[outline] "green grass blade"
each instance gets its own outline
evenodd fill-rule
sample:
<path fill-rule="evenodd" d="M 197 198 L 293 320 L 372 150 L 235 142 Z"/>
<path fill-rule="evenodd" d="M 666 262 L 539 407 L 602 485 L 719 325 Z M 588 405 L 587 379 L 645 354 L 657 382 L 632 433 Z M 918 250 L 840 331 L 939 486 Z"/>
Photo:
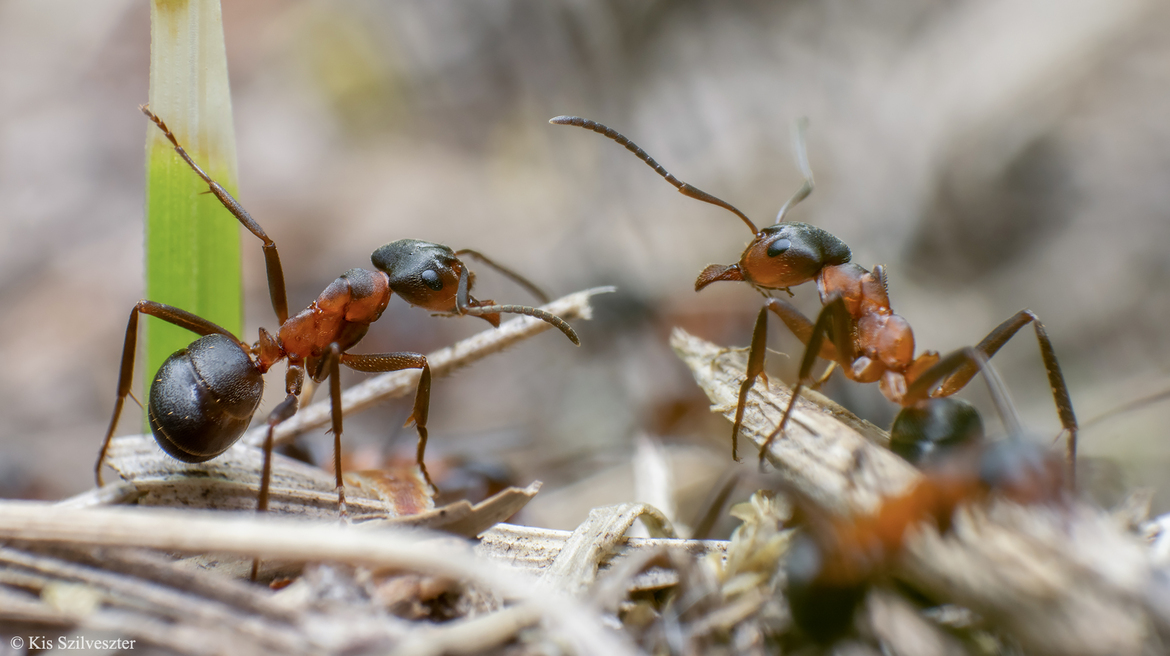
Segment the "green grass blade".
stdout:
<path fill-rule="evenodd" d="M 175 153 L 159 129 L 144 118 L 147 132 L 146 298 L 184 309 L 212 321 L 239 335 L 242 330 L 242 295 L 239 224 L 214 196 L 205 193 L 208 188 Z M 196 162 L 234 195 L 237 189 L 236 152 L 219 0 L 152 0 L 151 7 L 152 48 L 151 53 L 149 103 L 153 112 L 165 121 Z M 152 375 L 168 355 L 192 342 L 195 335 L 151 317 L 146 323 L 147 375 Z"/>

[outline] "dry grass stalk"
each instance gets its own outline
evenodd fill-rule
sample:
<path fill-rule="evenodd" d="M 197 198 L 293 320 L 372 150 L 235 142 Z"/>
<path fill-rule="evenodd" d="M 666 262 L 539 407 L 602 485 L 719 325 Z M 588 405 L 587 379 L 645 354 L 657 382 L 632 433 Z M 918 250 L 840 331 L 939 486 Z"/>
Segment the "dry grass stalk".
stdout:
<path fill-rule="evenodd" d="M 975 611 L 1018 641 L 1029 654 L 1137 654 L 1158 649 L 1157 627 L 1167 625 L 1167 608 L 1155 601 L 1163 575 L 1155 576 L 1145 549 L 1105 514 L 1074 502 L 1062 509 L 1020 507 L 1000 502 L 987 509 L 969 508 L 957 513 L 955 529 L 945 537 L 924 529 L 910 540 L 899 576 L 939 599 L 956 602 Z M 877 443 L 883 441 L 876 429 L 855 419 L 840 421 L 842 410 L 822 399 L 800 399 L 785 436 L 774 441 L 765 457 L 793 486 L 832 512 L 868 512 L 885 496 L 909 488 L 921 475 Z M 732 418 L 737 394 L 746 366 L 745 353 L 718 347 L 676 329 L 671 342 L 717 410 Z M 749 393 L 742 434 L 759 448 L 778 422 L 791 395 L 787 387 L 758 381 Z"/>
<path fill-rule="evenodd" d="M 368 530 L 272 517 L 124 507 L 77 509 L 30 502 L 0 501 L 0 537 L 28 543 L 146 548 L 171 552 L 202 553 L 210 552 L 297 562 L 326 561 L 364 567 L 374 571 L 405 570 L 465 581 L 489 590 L 504 598 L 526 601 L 541 609 L 543 618 L 580 653 L 634 654 L 634 650 L 613 632 L 603 627 L 597 614 L 561 592 L 536 584 L 531 578 L 516 571 L 505 571 L 475 556 L 467 546 L 435 534 L 386 528 Z M 136 580 L 124 583 L 122 575 L 97 572 L 85 580 L 111 595 L 115 584 L 123 595 L 128 587 L 156 611 L 159 604 L 173 604 L 184 598 L 154 591 L 156 583 Z M 23 556 L 34 570 L 62 573 L 48 556 Z M 10 616 L 9 608 L 0 598 L 0 614 Z M 219 618 L 213 604 L 204 612 Z M 314 644 L 308 634 L 300 636 L 309 644 Z M 14 604 L 11 611 L 21 611 L 20 604 Z M 494 632 L 489 632 L 493 641 L 499 638 Z M 271 632 L 260 630 L 261 638 Z M 85 617 L 74 617 L 83 624 Z"/>

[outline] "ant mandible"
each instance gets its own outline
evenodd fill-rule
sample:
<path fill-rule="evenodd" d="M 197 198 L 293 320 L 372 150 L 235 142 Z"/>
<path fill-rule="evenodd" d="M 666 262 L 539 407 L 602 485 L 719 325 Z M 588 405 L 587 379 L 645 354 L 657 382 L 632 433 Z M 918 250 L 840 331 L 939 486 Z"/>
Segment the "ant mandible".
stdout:
<path fill-rule="evenodd" d="M 101 468 L 132 382 L 139 314 L 153 316 L 202 336 L 191 345 L 171 355 L 161 366 L 152 383 L 147 408 L 150 427 L 161 449 L 182 462 L 197 463 L 213 459 L 223 453 L 243 435 L 262 397 L 264 372 L 281 360 L 287 359 L 286 397 L 268 416 L 258 511 L 267 509 L 274 428 L 295 414 L 306 373 L 317 383 L 330 379 L 335 476 L 341 514 L 346 512 L 340 455 L 342 421 L 339 365 L 371 373 L 421 368 L 413 411 L 406 423 L 414 422 L 419 438 L 415 460 L 428 484 L 432 484 L 424 463 L 431 378 L 426 356 L 412 352 L 348 354 L 385 310 L 393 292 L 410 304 L 442 314 L 479 316 L 498 328 L 501 313 L 523 314 L 548 322 L 578 345 L 577 333 L 561 318 L 537 308 L 475 300 L 469 293 L 475 277 L 457 256 L 473 255 L 548 301 L 529 281 L 478 253 L 412 239 L 399 240 L 378 248 L 370 257 L 377 271 L 354 268 L 344 273 L 302 312 L 289 317 L 283 272 L 276 245 L 236 199 L 196 164 L 163 122 L 144 105 L 140 109 L 160 128 L 175 150 L 241 224 L 262 241 L 271 303 L 281 327 L 274 336 L 261 327 L 255 345 L 243 342 L 226 329 L 182 309 L 147 300 L 139 301 L 131 312 L 127 328 L 114 410 L 95 468 L 97 484 L 102 485 Z"/>
<path fill-rule="evenodd" d="M 759 229 L 743 212 L 726 202 L 676 178 L 627 137 L 602 124 L 572 115 L 551 118 L 553 124 L 577 126 L 603 135 L 625 147 L 686 196 L 724 208 L 742 219 L 754 236 L 736 264 L 707 266 L 694 283 L 696 292 L 716 281 L 742 281 L 751 285 L 767 297 L 754 326 L 745 379 L 740 387 L 732 433 L 732 456 L 738 461 L 737 443 L 748 392 L 764 368 L 768 311 L 775 313 L 806 347 L 800 366 L 799 379 L 779 425 L 760 447 L 761 464 L 771 442 L 783 431 L 802 387 L 819 385 L 837 364 L 849 379 L 864 383 L 878 382 L 884 396 L 902 407 L 891 429 L 891 446 L 901 454 L 932 448 L 933 444 L 959 440 L 980 422 L 977 413 L 967 402 L 948 398 L 964 387 L 979 370 L 968 357 L 939 358 L 938 352 L 927 351 L 915 358 L 913 333 L 907 320 L 891 311 L 883 264 L 869 271 L 851 261 L 852 253 L 844 242 L 824 229 L 805 223 L 784 220 L 789 211 L 812 193 L 814 182 L 808 163 L 801 124 L 796 131 L 797 160 L 804 178 L 802 186 L 780 209 L 775 224 Z M 1048 335 L 1035 313 L 1025 309 L 1000 324 L 973 348 L 984 357 L 990 358 L 1023 326 L 1032 322 L 1062 426 L 1068 434 L 1067 456 L 1070 469 L 1074 469 L 1077 425 L 1068 391 Z M 790 288 L 815 279 L 823 307 L 814 323 L 787 301 L 772 296 L 773 290 L 792 294 Z M 819 380 L 811 376 L 817 356 L 831 361 L 830 370 Z"/>

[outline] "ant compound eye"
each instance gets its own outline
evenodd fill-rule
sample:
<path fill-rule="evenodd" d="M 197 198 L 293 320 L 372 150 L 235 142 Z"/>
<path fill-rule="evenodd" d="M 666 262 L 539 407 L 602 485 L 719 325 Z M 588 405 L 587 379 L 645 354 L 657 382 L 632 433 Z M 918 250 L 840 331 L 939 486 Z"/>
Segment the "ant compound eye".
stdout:
<path fill-rule="evenodd" d="M 421 277 L 424 283 L 434 291 L 440 291 L 443 287 L 443 282 L 437 272 L 431 269 L 427 269 L 422 272 Z"/>
<path fill-rule="evenodd" d="M 769 257 L 776 257 L 784 253 L 790 248 L 791 244 L 790 240 L 786 239 L 777 239 L 769 245 L 766 252 Z"/>

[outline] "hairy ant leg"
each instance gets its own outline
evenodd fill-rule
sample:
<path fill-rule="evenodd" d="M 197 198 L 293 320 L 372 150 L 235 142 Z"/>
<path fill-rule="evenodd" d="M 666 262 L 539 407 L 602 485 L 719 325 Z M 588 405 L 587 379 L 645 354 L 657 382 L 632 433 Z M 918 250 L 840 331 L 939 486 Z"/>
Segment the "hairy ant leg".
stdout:
<path fill-rule="evenodd" d="M 807 344 L 814 334 L 813 325 L 789 304 L 779 299 L 769 298 L 759 312 L 754 328 L 748 356 L 748 364 L 744 380 L 741 384 L 737 399 L 736 414 L 733 422 L 732 435 L 733 456 L 738 462 L 737 451 L 738 436 L 746 406 L 746 398 L 757 377 L 762 375 L 767 381 L 767 376 L 763 369 L 766 355 L 767 325 L 767 312 L 772 311 L 782 318 L 790 327 L 788 313 L 790 311 L 803 320 L 802 341 Z M 834 343 L 840 341 L 843 352 L 851 353 L 851 343 L 846 340 L 837 339 L 837 335 L 848 335 L 839 331 L 833 331 L 834 338 L 829 341 L 819 340 L 821 356 L 834 361 L 838 360 L 838 351 Z M 806 377 L 802 372 L 802 380 L 809 378 L 809 386 L 815 386 L 823 383 L 831 369 L 818 379 L 811 378 L 811 363 Z M 784 412 L 787 418 L 792 404 Z"/>
<path fill-rule="evenodd" d="M 766 439 L 760 448 L 759 459 L 762 466 L 768 448 L 786 425 L 802 388 L 818 381 L 812 375 L 812 370 L 825 345 L 833 347 L 833 351 L 842 367 L 853 366 L 858 360 L 853 352 L 852 331 L 853 320 L 843 298 L 837 297 L 824 305 L 808 336 L 808 341 L 802 357 L 797 384 L 793 387 L 790 399 L 778 426 Z M 823 339 L 827 336 L 831 337 L 828 343 Z M 763 309 L 771 309 L 771 303 Z"/>
<path fill-rule="evenodd" d="M 433 490 L 437 490 L 426 467 L 424 458 L 428 437 L 427 426 L 431 385 L 431 371 L 425 356 L 419 353 L 405 352 L 376 354 L 341 354 L 340 363 L 354 370 L 370 373 L 381 373 L 416 368 L 421 369 L 414 406 L 411 414 L 406 421 L 406 426 L 413 422 L 418 433 L 419 439 L 416 454 L 416 461 L 427 483 Z M 340 410 L 340 396 L 335 407 Z M 338 454 L 335 454 L 335 462 L 340 462 Z M 338 474 L 340 482 L 340 469 Z"/>
<path fill-rule="evenodd" d="M 271 411 L 266 421 L 267 426 L 263 452 L 263 460 L 260 489 L 258 497 L 257 513 L 266 513 L 268 509 L 274 442 L 274 433 L 276 426 L 294 416 L 298 409 L 298 399 L 302 389 L 305 372 L 302 364 L 290 364 L 286 373 L 286 398 Z M 254 558 L 249 579 L 256 582 L 259 572 L 260 558 Z M 339 497 L 339 510 L 343 512 L 345 499 Z"/>
<path fill-rule="evenodd" d="M 233 196 L 201 168 L 195 162 L 181 145 L 162 119 L 152 113 L 147 105 L 142 105 L 139 109 L 160 129 L 179 155 L 188 165 L 209 187 L 210 191 L 233 216 L 250 232 L 262 241 L 271 303 L 278 320 L 282 325 L 288 318 L 288 303 L 283 271 L 276 244 Z"/>
<path fill-rule="evenodd" d="M 763 371 L 766 352 L 767 324 L 767 307 L 761 308 L 754 326 L 745 378 L 740 387 L 737 399 L 736 413 L 732 430 L 732 452 L 733 460 L 740 461 L 738 454 L 738 436 L 746 406 L 746 399 L 748 391 L 753 385 L 757 377 L 763 375 L 766 381 L 768 375 Z"/>

